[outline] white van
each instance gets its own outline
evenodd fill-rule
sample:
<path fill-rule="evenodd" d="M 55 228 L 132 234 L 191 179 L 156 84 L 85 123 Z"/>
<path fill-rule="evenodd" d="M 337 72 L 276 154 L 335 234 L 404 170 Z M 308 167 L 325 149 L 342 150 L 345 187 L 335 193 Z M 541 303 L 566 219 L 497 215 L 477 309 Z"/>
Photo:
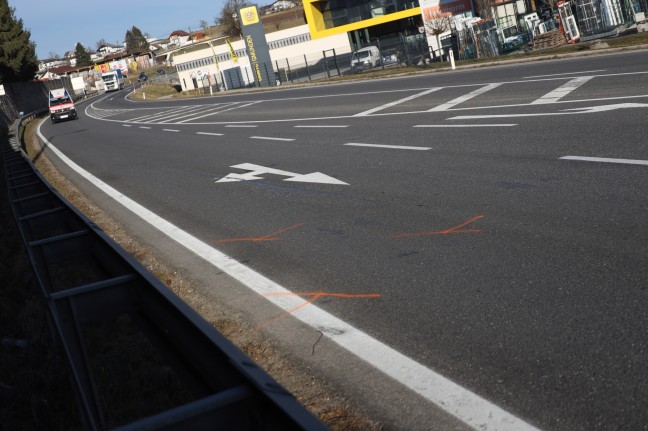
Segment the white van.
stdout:
<path fill-rule="evenodd" d="M 380 53 L 379 49 L 375 46 L 369 46 L 358 50 L 353 53 L 351 59 L 351 68 L 353 72 L 357 72 L 375 67 L 381 65 Z"/>

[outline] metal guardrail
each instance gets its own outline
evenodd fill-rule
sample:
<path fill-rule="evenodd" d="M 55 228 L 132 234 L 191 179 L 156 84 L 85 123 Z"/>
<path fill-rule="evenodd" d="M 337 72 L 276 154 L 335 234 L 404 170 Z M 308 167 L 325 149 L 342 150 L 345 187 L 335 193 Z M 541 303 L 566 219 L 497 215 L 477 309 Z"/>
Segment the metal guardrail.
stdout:
<path fill-rule="evenodd" d="M 206 429 L 241 430 L 326 430 L 325 426 L 320 422 L 266 373 L 128 254 L 95 225 L 54 190 L 40 174 L 22 149 L 19 135 L 23 121 L 36 117 L 43 111 L 33 113 L 18 120 L 9 144 L 2 147 L 9 200 L 36 278 L 46 302 L 51 325 L 62 345 L 62 350 L 69 366 L 83 425 L 87 430 L 103 430 L 115 425 L 107 423 L 105 410 L 95 382 L 92 352 L 88 351 L 87 326 L 126 316 L 175 371 L 191 396 L 189 401 L 162 412 L 117 426 L 118 430 L 201 430 Z M 130 376 L 115 376 L 116 381 Z"/>

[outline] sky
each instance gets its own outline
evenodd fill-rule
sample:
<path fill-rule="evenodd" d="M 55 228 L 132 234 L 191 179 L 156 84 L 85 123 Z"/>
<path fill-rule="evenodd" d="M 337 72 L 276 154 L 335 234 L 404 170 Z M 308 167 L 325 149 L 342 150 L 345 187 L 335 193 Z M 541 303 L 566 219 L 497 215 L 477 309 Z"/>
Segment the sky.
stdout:
<path fill-rule="evenodd" d="M 122 44 L 127 30 L 135 26 L 152 37 L 167 38 L 174 30 L 194 31 L 200 28 L 200 21 L 204 20 L 213 26 L 215 18 L 219 16 L 225 0 L 138 0 L 116 1 L 84 0 L 9 0 L 9 5 L 15 9 L 14 15 L 18 19 L 22 19 L 24 27 L 31 31 L 31 41 L 35 42 L 38 59 L 48 59 L 51 52 L 63 57 L 65 52 L 74 50 L 77 42 L 95 51 L 97 41 L 103 39 L 110 44 Z"/>

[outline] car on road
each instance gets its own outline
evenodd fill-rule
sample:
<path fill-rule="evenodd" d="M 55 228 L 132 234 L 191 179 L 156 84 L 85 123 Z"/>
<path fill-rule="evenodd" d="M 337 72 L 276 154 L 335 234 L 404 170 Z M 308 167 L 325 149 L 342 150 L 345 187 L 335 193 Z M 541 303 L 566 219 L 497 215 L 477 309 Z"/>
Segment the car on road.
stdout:
<path fill-rule="evenodd" d="M 141 72 L 139 75 L 138 80 L 140 82 L 144 82 L 148 80 L 148 76 L 145 72 Z"/>
<path fill-rule="evenodd" d="M 158 68 L 156 72 L 158 75 L 162 75 L 166 74 L 166 70 L 163 68 Z"/>

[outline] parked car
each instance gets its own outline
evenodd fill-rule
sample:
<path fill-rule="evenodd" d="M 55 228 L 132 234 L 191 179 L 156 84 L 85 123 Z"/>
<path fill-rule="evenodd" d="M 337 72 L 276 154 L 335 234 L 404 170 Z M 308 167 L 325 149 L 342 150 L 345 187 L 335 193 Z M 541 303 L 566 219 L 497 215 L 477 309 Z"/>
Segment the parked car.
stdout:
<path fill-rule="evenodd" d="M 371 46 L 363 48 L 353 52 L 351 59 L 351 68 L 353 72 L 357 72 L 372 68 L 380 65 L 381 60 L 380 53 L 379 49 L 375 46 Z"/>
<path fill-rule="evenodd" d="M 166 70 L 165 69 L 161 67 L 162 68 L 158 68 L 156 72 L 158 75 L 162 75 L 166 74 Z"/>
<path fill-rule="evenodd" d="M 140 82 L 144 82 L 148 80 L 148 76 L 145 72 L 141 72 L 139 75 L 138 80 Z"/>
<path fill-rule="evenodd" d="M 382 52 L 382 61 L 383 65 L 387 65 L 391 64 L 400 63 L 401 61 L 402 55 L 397 49 L 393 48 L 392 49 L 388 49 Z"/>

